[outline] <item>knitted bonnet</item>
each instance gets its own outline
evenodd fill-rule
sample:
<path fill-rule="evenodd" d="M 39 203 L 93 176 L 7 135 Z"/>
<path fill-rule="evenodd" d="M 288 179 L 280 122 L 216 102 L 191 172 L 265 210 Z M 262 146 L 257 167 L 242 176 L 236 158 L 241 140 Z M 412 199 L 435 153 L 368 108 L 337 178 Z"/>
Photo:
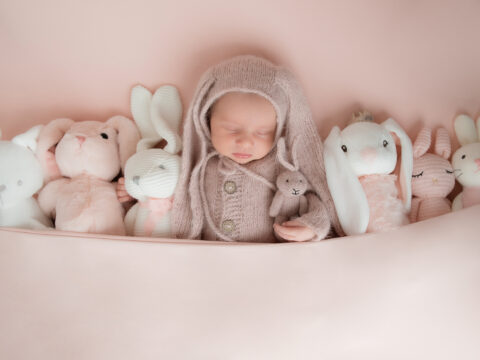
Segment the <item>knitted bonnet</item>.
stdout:
<path fill-rule="evenodd" d="M 182 165 L 180 177 L 175 194 L 175 200 L 172 215 L 172 229 L 177 238 L 200 238 L 205 219 L 200 192 L 200 167 L 214 151 L 210 138 L 210 132 L 207 119 L 207 111 L 220 97 L 229 92 L 241 92 L 254 93 L 264 97 L 270 101 L 276 110 L 277 118 L 276 143 L 281 135 L 285 137 L 287 148 L 292 150 L 294 139 L 300 139 L 296 145 L 299 169 L 305 176 L 327 208 L 332 225 L 338 235 L 343 235 L 327 185 L 323 159 L 323 146 L 315 125 L 306 99 L 298 83 L 287 70 L 258 57 L 247 55 L 232 58 L 211 68 L 202 76 L 195 93 L 184 123 Z M 271 151 L 277 151 L 275 145 Z"/>

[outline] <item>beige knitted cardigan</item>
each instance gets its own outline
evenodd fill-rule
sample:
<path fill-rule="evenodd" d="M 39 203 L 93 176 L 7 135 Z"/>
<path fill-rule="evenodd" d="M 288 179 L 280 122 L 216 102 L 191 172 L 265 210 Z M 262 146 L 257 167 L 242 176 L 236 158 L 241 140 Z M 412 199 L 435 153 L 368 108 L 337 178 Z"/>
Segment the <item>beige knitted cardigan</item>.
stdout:
<path fill-rule="evenodd" d="M 288 71 L 256 56 L 239 56 L 210 68 L 201 78 L 185 120 L 183 138 L 182 169 L 176 191 L 172 215 L 172 232 L 178 238 L 237 241 L 274 242 L 273 219 L 267 215 L 275 190 L 275 178 L 283 169 L 276 159 L 276 147 L 264 158 L 242 166 L 229 159 L 219 155 L 212 146 L 206 116 L 208 110 L 217 99 L 228 92 L 239 91 L 259 94 L 271 102 L 277 112 L 277 125 L 276 142 L 281 135 L 286 138 L 287 150 L 291 149 L 295 139 L 299 139 L 296 150 L 300 169 L 312 186 L 312 192 L 308 195 L 309 205 L 308 212 L 298 220 L 314 229 L 317 239 L 324 238 L 329 234 L 332 226 L 338 235 L 343 235 L 326 182 L 323 160 L 323 146 L 312 118 L 308 104 L 299 85 Z"/>

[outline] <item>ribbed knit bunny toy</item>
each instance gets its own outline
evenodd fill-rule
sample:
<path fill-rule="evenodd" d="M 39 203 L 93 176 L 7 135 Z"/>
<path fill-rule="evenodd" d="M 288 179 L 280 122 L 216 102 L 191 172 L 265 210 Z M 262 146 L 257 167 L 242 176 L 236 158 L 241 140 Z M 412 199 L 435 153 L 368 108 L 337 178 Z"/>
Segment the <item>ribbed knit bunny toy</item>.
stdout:
<path fill-rule="evenodd" d="M 445 197 L 453 190 L 455 183 L 455 178 L 453 168 L 448 159 L 451 153 L 451 145 L 449 135 L 447 130 L 443 128 L 439 128 L 436 133 L 435 149 L 435 154 L 427 153 L 431 144 L 432 130 L 425 126 L 418 135 L 413 146 L 413 153 L 414 159 L 412 177 L 412 193 L 413 197 L 410 215 L 410 221 L 415 222 L 424 220 L 445 214 L 451 211 L 451 202 Z"/>
<path fill-rule="evenodd" d="M 288 163 L 286 159 L 286 153 L 285 138 L 280 138 L 277 145 L 279 162 L 287 169 L 279 174 L 276 181 L 277 189 L 271 204 L 269 211 L 270 217 L 275 217 L 275 223 L 281 224 L 286 221 L 294 219 L 306 213 L 308 209 L 308 203 L 305 194 L 309 187 L 308 181 L 303 174 L 299 171 L 298 162 L 296 156 L 295 145 L 292 152 L 293 154 L 293 164 Z"/>
<path fill-rule="evenodd" d="M 463 191 L 453 200 L 452 210 L 454 211 L 474 205 L 480 204 L 480 117 L 477 118 L 476 125 L 472 118 L 466 115 L 459 115 L 454 122 L 455 131 L 459 142 L 462 146 L 452 155 L 452 163 L 457 181 L 463 186 Z"/>
<path fill-rule="evenodd" d="M 182 145 L 179 130 L 182 117 L 182 105 L 177 89 L 173 86 L 162 86 L 152 95 L 145 87 L 137 86 L 132 89 L 131 98 L 131 109 L 133 117 L 142 135 L 142 140 L 138 143 L 137 152 L 127 162 L 125 169 L 125 187 L 128 193 L 139 201 L 127 213 L 125 220 L 128 235 L 160 237 L 171 237 L 170 211 L 173 204 L 173 196 L 180 172 L 181 160 L 179 155 Z M 163 140 L 168 142 L 163 149 L 153 148 Z"/>
<path fill-rule="evenodd" d="M 15 137 L 10 141 L 0 141 L 0 227 L 14 227 L 30 229 L 45 229 L 52 226 L 51 222 L 48 218 L 41 210 L 37 202 L 33 196 L 43 185 L 43 179 L 42 168 L 34 153 L 37 145 L 37 138 L 42 126 L 40 125 L 34 127 L 26 132 Z"/>

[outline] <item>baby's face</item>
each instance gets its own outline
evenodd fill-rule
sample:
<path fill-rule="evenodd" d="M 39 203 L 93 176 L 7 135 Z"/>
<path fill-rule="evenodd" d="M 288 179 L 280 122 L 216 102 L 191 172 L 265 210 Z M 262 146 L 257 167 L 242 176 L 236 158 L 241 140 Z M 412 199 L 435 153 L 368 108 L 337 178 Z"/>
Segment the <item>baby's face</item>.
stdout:
<path fill-rule="evenodd" d="M 221 154 L 240 164 L 245 164 L 257 159 L 261 159 L 269 153 L 273 146 L 277 123 L 276 116 L 276 112 L 271 102 L 259 95 L 251 93 L 232 92 L 225 95 L 216 101 L 212 110 L 210 121 L 211 137 L 214 148 Z"/>

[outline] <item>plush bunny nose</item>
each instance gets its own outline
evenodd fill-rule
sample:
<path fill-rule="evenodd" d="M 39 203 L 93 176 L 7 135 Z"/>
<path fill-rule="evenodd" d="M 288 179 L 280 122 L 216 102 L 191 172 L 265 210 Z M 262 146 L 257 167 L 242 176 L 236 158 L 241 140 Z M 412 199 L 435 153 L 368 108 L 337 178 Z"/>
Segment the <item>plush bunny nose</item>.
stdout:
<path fill-rule="evenodd" d="M 377 152 L 375 148 L 371 147 L 367 147 L 361 151 L 361 156 L 363 159 L 364 160 L 368 162 L 371 162 L 375 160 L 377 156 Z"/>
<path fill-rule="evenodd" d="M 7 187 L 3 184 L 1 185 L 0 186 L 0 192 L 3 192 L 6 188 Z"/>
<path fill-rule="evenodd" d="M 134 176 L 132 179 L 132 180 L 136 185 L 140 185 L 139 184 L 140 177 L 138 176 Z"/>
<path fill-rule="evenodd" d="M 479 159 L 475 159 L 475 162 L 478 168 L 480 169 L 480 157 Z"/>
<path fill-rule="evenodd" d="M 80 144 L 81 145 L 85 142 L 86 138 L 87 137 L 81 136 L 76 136 L 76 137 Z"/>
<path fill-rule="evenodd" d="M 432 178 L 432 181 L 435 185 L 438 181 L 438 179 L 436 178 Z"/>

